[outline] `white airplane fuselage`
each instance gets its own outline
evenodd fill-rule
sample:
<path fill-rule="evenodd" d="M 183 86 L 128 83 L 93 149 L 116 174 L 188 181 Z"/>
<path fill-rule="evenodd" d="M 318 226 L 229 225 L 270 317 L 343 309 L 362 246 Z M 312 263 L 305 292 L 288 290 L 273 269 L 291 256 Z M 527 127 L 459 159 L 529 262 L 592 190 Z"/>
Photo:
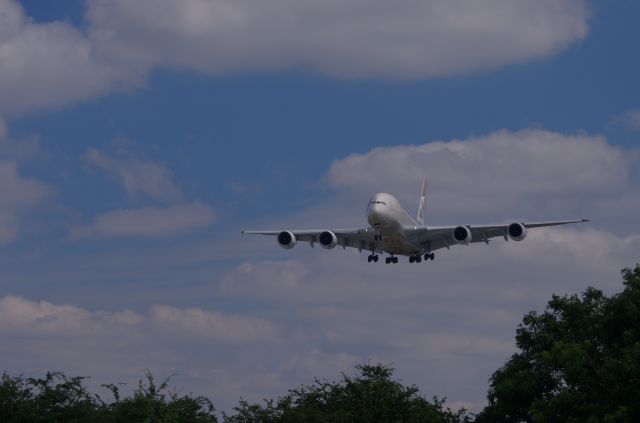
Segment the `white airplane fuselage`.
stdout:
<path fill-rule="evenodd" d="M 412 241 L 404 229 L 408 227 L 415 230 L 419 225 L 402 207 L 397 199 L 392 195 L 385 193 L 377 193 L 370 198 L 367 210 L 367 215 L 368 223 L 380 233 L 377 243 L 382 250 L 391 254 L 408 255 L 414 255 L 423 253 L 423 249 L 414 243 Z"/>

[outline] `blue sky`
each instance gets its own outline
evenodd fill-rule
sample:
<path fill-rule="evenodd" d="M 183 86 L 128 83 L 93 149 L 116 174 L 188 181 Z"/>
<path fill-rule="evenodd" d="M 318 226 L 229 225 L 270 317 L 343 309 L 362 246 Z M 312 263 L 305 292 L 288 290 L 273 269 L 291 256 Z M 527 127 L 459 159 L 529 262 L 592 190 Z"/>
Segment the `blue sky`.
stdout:
<path fill-rule="evenodd" d="M 367 359 L 394 363 L 401 376 L 430 394 L 447 395 L 454 405 L 482 407 L 488 375 L 513 351 L 513 328 L 526 311 L 541 308 L 552 293 L 576 292 L 591 284 L 612 292 L 619 288 L 617 270 L 635 264 L 639 233 L 632 219 L 640 210 L 637 139 L 640 131 L 640 61 L 635 47 L 640 31 L 635 22 L 640 6 L 634 2 L 545 1 L 515 5 L 508 2 L 400 2 L 391 12 L 380 1 L 328 3 L 318 8 L 248 1 L 238 8 L 230 2 L 22 1 L 0 0 L 0 151 L 0 176 L 5 200 L 0 203 L 0 314 L 6 322 L 0 329 L 16 346 L 2 348 L 6 370 L 15 373 L 59 369 L 93 376 L 103 382 L 135 380 L 146 366 L 160 373 L 178 372 L 180 386 L 209 395 L 224 408 L 241 395 L 254 400 L 283 393 L 287 388 L 318 376 L 330 378 Z M 373 269 L 355 252 L 278 249 L 271 240 L 240 238 L 244 228 L 362 225 L 367 198 L 375 191 L 390 190 L 412 211 L 423 175 L 431 181 L 427 219 L 437 223 L 482 223 L 496 220 L 592 217 L 593 225 L 531 235 L 524 243 L 462 249 L 445 253 L 428 268 Z M 76 346 L 78 357 L 66 354 L 65 342 Z M 97 330 L 106 334 L 100 343 L 88 335 Z M 110 365 L 96 361 L 104 353 Z"/>
<path fill-rule="evenodd" d="M 306 191 L 322 174 L 333 159 L 357 152 L 365 152 L 374 146 L 413 144 L 435 139 L 463 138 L 471 134 L 479 135 L 498 128 L 517 129 L 533 125 L 556 131 L 581 131 L 610 135 L 612 143 L 627 145 L 633 143 L 633 138 L 612 121 L 616 116 L 634 107 L 640 88 L 634 81 L 640 60 L 633 50 L 635 30 L 633 20 L 638 6 L 630 2 L 618 2 L 607 6 L 591 4 L 590 35 L 561 54 L 524 64 L 508 65 L 491 71 L 459 76 L 399 81 L 373 79 L 339 80 L 302 71 L 264 74 L 249 71 L 236 75 L 203 75 L 187 70 L 152 70 L 145 88 L 121 95 L 107 95 L 63 107 L 22 116 L 11 122 L 11 132 L 16 137 L 47 133 L 43 143 L 71 155 L 80 155 L 88 145 L 106 145 L 118 137 L 130 139 L 162 161 L 170 161 L 177 174 L 194 181 L 219 181 L 215 184 L 200 184 L 198 194 L 206 199 L 234 203 L 233 214 L 245 216 L 243 209 L 256 207 L 251 198 L 237 199 L 225 185 L 232 181 L 250 185 L 261 180 L 263 196 L 286 198 L 292 193 L 302 202 Z M 61 19 L 80 23 L 84 4 L 80 2 L 62 2 L 63 7 L 42 6 L 41 2 L 23 2 L 27 14 L 40 22 Z M 68 201 L 79 201 L 78 206 L 95 211 L 99 201 L 86 202 L 72 190 Z M 282 173 L 274 174 L 274 168 L 282 170 L 290 180 L 285 189 L 279 190 Z"/>

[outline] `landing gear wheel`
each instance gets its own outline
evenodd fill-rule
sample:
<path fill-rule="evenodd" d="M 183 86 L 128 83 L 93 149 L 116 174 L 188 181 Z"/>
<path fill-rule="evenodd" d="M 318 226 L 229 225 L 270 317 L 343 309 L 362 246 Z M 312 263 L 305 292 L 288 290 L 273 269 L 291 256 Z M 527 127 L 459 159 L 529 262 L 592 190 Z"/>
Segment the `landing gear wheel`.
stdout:
<path fill-rule="evenodd" d="M 387 257 L 386 259 L 385 257 L 385 262 L 386 264 L 390 264 L 392 261 L 392 257 Z"/>
<path fill-rule="evenodd" d="M 430 260 L 434 260 L 435 256 L 435 253 L 428 253 L 424 255 L 424 257 L 425 261 Z"/>
<path fill-rule="evenodd" d="M 415 258 L 414 256 L 410 256 L 409 259 L 409 263 L 414 263 L 415 259 Z"/>
<path fill-rule="evenodd" d="M 379 257 L 377 256 L 379 255 L 373 255 L 373 260 L 374 262 L 378 262 Z"/>
<path fill-rule="evenodd" d="M 369 261 L 367 262 L 372 262 L 373 260 L 373 256 L 371 255 L 369 255 L 367 259 Z"/>
<path fill-rule="evenodd" d="M 420 263 L 422 261 L 422 257 L 418 255 L 419 256 L 416 256 L 414 260 L 415 260 L 416 263 Z"/>
<path fill-rule="evenodd" d="M 398 263 L 398 259 L 397 257 L 393 257 L 391 258 L 393 263 L 396 264 Z"/>

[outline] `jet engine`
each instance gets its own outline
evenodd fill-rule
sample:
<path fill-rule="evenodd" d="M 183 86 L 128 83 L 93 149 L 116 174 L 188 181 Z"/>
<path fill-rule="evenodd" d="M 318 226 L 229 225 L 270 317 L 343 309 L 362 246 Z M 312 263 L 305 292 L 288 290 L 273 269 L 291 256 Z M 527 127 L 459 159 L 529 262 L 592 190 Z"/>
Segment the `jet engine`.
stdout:
<path fill-rule="evenodd" d="M 520 241 L 524 240 L 527 234 L 527 229 L 522 224 L 518 223 L 512 223 L 508 225 L 507 232 L 510 239 L 516 241 Z"/>
<path fill-rule="evenodd" d="M 454 228 L 452 232 L 452 237 L 455 243 L 468 245 L 472 239 L 472 234 L 469 228 L 465 226 L 459 226 Z"/>
<path fill-rule="evenodd" d="M 278 234 L 277 239 L 278 243 L 282 248 L 286 249 L 290 249 L 294 247 L 296 243 L 296 238 L 294 234 L 292 232 L 288 231 L 283 231 Z"/>
<path fill-rule="evenodd" d="M 321 246 L 326 249 L 333 249 L 337 244 L 337 238 L 335 234 L 333 232 L 329 231 L 324 231 L 319 234 L 318 240 Z"/>

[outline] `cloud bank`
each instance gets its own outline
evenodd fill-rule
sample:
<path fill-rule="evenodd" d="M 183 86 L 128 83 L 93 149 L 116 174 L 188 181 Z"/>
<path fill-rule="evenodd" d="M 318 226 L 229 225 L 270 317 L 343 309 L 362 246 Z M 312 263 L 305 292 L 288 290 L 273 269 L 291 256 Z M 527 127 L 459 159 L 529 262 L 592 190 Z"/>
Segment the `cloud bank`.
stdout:
<path fill-rule="evenodd" d="M 168 202 L 178 200 L 182 197 L 182 190 L 174 180 L 174 175 L 165 164 L 153 161 L 143 157 L 137 157 L 126 149 L 119 149 L 118 154 L 113 156 L 94 148 L 89 148 L 84 155 L 84 161 L 90 165 L 102 170 L 119 181 L 123 186 L 127 193 L 131 197 L 142 195 L 154 199 Z"/>
<path fill-rule="evenodd" d="M 71 238 L 96 238 L 135 237 L 148 237 L 165 236 L 207 227 L 216 219 L 214 213 L 210 207 L 204 204 L 196 202 L 189 204 L 183 204 L 161 208 L 153 207 L 146 207 L 135 209 L 122 209 L 106 212 L 95 216 L 90 223 L 72 228 L 71 233 Z"/>
<path fill-rule="evenodd" d="M 84 162 L 90 166 L 101 170 L 116 181 L 121 184 L 130 199 L 141 200 L 147 202 L 158 202 L 168 204 L 162 207 L 152 206 L 107 211 L 94 216 L 91 222 L 73 226 L 69 232 L 72 239 L 91 238 L 147 237 L 167 236 L 207 227 L 215 220 L 215 213 L 211 207 L 200 202 L 183 203 L 183 190 L 175 180 L 173 173 L 165 164 L 151 160 L 126 148 L 119 148 L 116 154 L 111 155 L 95 148 L 89 148 L 83 156 Z"/>
<path fill-rule="evenodd" d="M 192 68 L 207 73 L 217 73 L 241 70 L 277 70 L 300 67 L 339 77 L 368 77 L 421 78 L 476 71 L 552 54 L 585 37 L 588 31 L 586 6 L 581 0 L 549 0 L 534 2 L 516 2 L 500 0 L 442 1 L 421 1 L 405 0 L 393 2 L 352 0 L 342 1 L 304 2 L 293 0 L 269 2 L 250 0 L 237 1 L 219 0 L 208 2 L 190 0 L 177 3 L 169 0 L 128 2 L 124 0 L 107 1 L 89 1 L 88 16 L 91 37 L 108 57 L 139 63 L 143 66 L 164 65 Z"/>
<path fill-rule="evenodd" d="M 79 29 L 66 22 L 54 22 L 43 24 L 35 23 L 27 16 L 19 3 L 13 0 L 0 0 L 0 93 L 0 115 L 6 115 L 20 113 L 43 107 L 59 106 L 90 98 L 102 94 L 115 87 L 119 81 L 126 81 L 130 76 L 118 72 L 110 63 L 106 63 L 96 56 L 94 43 Z"/>
<path fill-rule="evenodd" d="M 365 154 L 355 154 L 334 162 L 326 175 L 326 182 L 336 189 L 350 193 L 386 191 L 397 195 L 408 208 L 417 202 L 420 181 L 426 177 L 429 181 L 427 221 L 435 219 L 438 223 L 453 219 L 469 218 L 491 220 L 508 218 L 551 219 L 571 217 L 601 219 L 599 223 L 611 227 L 611 214 L 630 213 L 640 205 L 637 199 L 640 194 L 636 172 L 640 159 L 638 152 L 611 145 L 603 137 L 584 134 L 563 134 L 535 128 L 513 132 L 503 130 L 463 140 L 438 141 L 417 145 L 376 148 Z"/>
<path fill-rule="evenodd" d="M 206 310 L 194 307 L 185 309 L 159 304 L 153 305 L 145 315 L 127 309 L 113 312 L 91 310 L 69 304 L 55 304 L 45 301 L 33 301 L 17 296 L 0 297 L 0 332 L 6 335 L 24 335 L 28 336 L 51 335 L 73 338 L 102 335 L 118 336 L 122 331 L 137 332 L 152 329 L 175 334 L 187 338 L 199 338 L 226 343 L 249 342 L 275 340 L 278 330 L 274 324 L 264 319 L 227 314 L 213 310 Z"/>
<path fill-rule="evenodd" d="M 26 214 L 32 210 L 42 205 L 44 201 L 51 193 L 51 189 L 46 185 L 38 180 L 22 176 L 19 171 L 18 164 L 15 160 L 4 160 L 0 159 L 0 245 L 10 242 L 16 239 L 20 231 L 21 222 Z"/>
<path fill-rule="evenodd" d="M 238 72 L 275 71 L 303 69 L 338 78 L 427 78 L 474 72 L 532 60 L 558 53 L 588 35 L 588 9 L 585 0 L 545 0 L 533 2 L 515 2 L 507 0 L 428 0 L 424 1 L 404 0 L 394 2 L 357 0 L 312 2 L 285 0 L 267 2 L 256 0 L 186 0 L 178 2 L 167 0 L 113 1 L 87 0 L 86 31 L 65 22 L 35 23 L 15 0 L 0 0 L 0 116 L 24 113 L 37 108 L 64 105 L 118 90 L 140 87 L 151 70 L 164 67 L 187 69 L 214 75 Z"/>
<path fill-rule="evenodd" d="M 640 131 L 640 109 L 631 109 L 617 116 L 615 120 L 623 124 L 633 131 Z"/>

